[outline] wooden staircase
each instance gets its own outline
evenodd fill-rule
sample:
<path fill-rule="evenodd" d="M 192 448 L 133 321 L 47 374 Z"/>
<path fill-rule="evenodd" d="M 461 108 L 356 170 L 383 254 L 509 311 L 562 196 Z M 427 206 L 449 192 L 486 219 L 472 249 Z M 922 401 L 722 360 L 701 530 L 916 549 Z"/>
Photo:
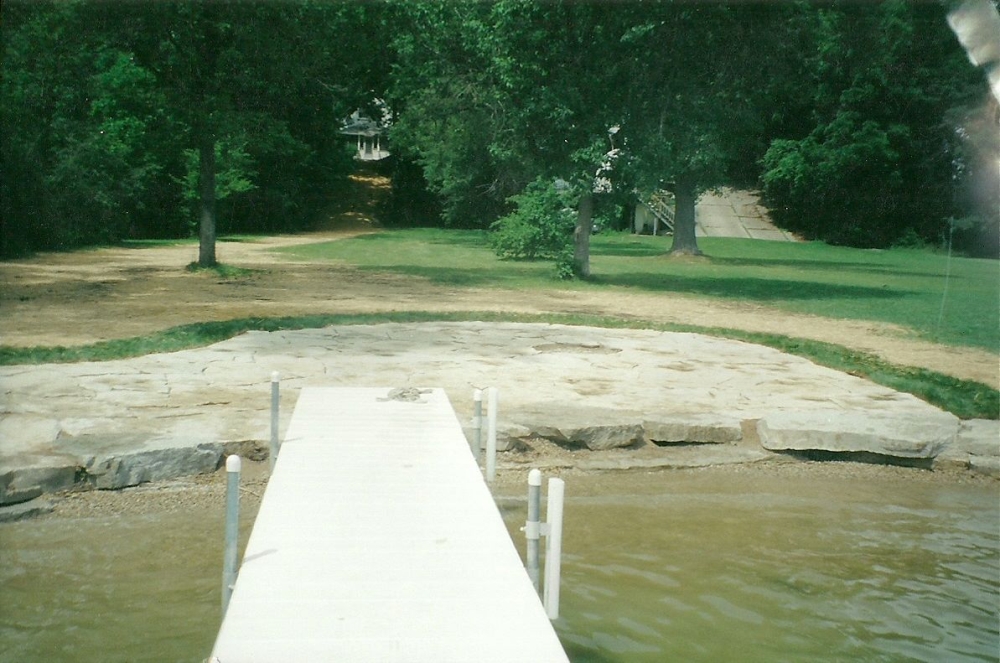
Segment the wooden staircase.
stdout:
<path fill-rule="evenodd" d="M 665 234 L 672 234 L 674 230 L 674 212 L 675 206 L 673 193 L 663 190 L 657 190 L 652 193 L 647 200 L 640 199 L 639 206 L 645 209 L 652 218 L 652 231 L 654 235 Z M 646 223 L 640 223 L 637 215 L 635 232 L 641 233 L 646 228 Z"/>

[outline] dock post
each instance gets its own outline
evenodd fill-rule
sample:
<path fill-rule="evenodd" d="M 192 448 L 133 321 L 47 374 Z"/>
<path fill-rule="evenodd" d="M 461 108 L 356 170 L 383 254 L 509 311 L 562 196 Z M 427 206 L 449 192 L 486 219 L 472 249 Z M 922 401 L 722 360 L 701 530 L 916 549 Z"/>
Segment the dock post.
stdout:
<path fill-rule="evenodd" d="M 237 559 L 239 504 L 239 488 L 241 469 L 241 458 L 237 455 L 231 455 L 226 460 L 227 480 L 225 534 L 224 561 L 223 567 L 222 606 L 223 616 L 226 613 L 236 580 L 237 574 Z"/>
<path fill-rule="evenodd" d="M 564 495 L 564 481 L 557 478 L 550 478 L 548 485 L 548 496 L 546 517 L 548 530 L 547 535 L 544 577 L 543 603 L 548 617 L 552 620 L 557 619 L 559 615 L 559 599 L 561 567 L 561 547 Z"/>
<path fill-rule="evenodd" d="M 526 561 L 527 571 L 536 592 L 540 590 L 539 555 L 539 542 L 541 534 L 540 512 L 541 490 L 541 472 L 537 469 L 532 469 L 528 476 L 528 488 L 527 519 L 524 530 L 527 542 L 526 547 Z"/>
<path fill-rule="evenodd" d="M 269 464 L 270 470 L 273 472 L 279 451 L 280 446 L 279 439 L 279 402 L 280 374 L 276 371 L 271 373 L 271 422 L 270 431 Z"/>
<path fill-rule="evenodd" d="M 488 432 L 486 454 L 486 479 L 488 483 L 492 483 L 495 478 L 496 468 L 497 419 L 498 401 L 498 390 L 494 387 L 489 387 L 488 416 Z"/>
<path fill-rule="evenodd" d="M 483 394 L 481 389 L 475 389 L 473 394 L 474 402 L 473 427 L 473 439 L 471 444 L 473 455 L 477 463 L 480 463 L 482 452 L 482 400 Z"/>

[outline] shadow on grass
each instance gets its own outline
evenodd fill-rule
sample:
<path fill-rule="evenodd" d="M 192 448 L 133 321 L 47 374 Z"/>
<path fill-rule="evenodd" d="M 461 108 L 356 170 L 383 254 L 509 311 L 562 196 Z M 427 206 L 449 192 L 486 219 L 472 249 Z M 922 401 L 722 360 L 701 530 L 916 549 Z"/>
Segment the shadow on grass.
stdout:
<path fill-rule="evenodd" d="M 796 300 L 842 299 L 895 299 L 920 293 L 886 287 L 871 287 L 796 280 L 780 280 L 746 277 L 698 277 L 679 275 L 661 275 L 645 273 L 624 273 L 620 274 L 601 275 L 593 279 L 595 283 L 641 289 L 657 292 L 670 292 L 766 302 Z"/>
<path fill-rule="evenodd" d="M 663 247 L 653 244 L 649 244 L 634 242 L 635 243 L 599 245 L 595 243 L 591 247 L 591 256 L 614 257 L 654 257 L 666 255 Z"/>
<path fill-rule="evenodd" d="M 489 233 L 486 231 L 464 230 L 466 231 L 451 231 L 447 234 L 443 234 L 439 237 L 433 237 L 426 240 L 430 243 L 457 246 L 470 249 L 480 249 L 492 251 L 489 239 Z"/>
<path fill-rule="evenodd" d="M 125 249 L 143 249 L 178 246 L 192 245 L 196 244 L 197 239 L 142 239 L 140 240 L 131 239 L 124 240 L 116 246 Z"/>
<path fill-rule="evenodd" d="M 526 267 L 517 273 L 506 270 L 495 271 L 487 269 L 444 267 L 435 267 L 420 265 L 367 266 L 361 269 L 374 272 L 388 272 L 423 278 L 435 284 L 457 287 L 485 287 L 523 284 L 526 278 L 544 278 L 555 273 L 550 264 L 543 262 L 525 262 L 520 263 Z M 550 280 L 556 281 L 553 275 Z"/>
<path fill-rule="evenodd" d="M 821 271 L 840 270 L 846 270 L 903 277 L 917 277 L 926 278 L 942 277 L 945 275 L 932 271 L 911 271 L 903 270 L 893 266 L 886 266 L 868 262 L 786 259 L 723 258 L 710 256 L 711 264 L 726 267 L 753 267 L 764 268 L 785 267 L 803 270 Z M 951 278 L 965 278 L 952 273 Z"/>
<path fill-rule="evenodd" d="M 490 250 L 488 231 L 466 230 L 452 230 L 432 228 L 422 228 L 372 233 L 351 238 L 349 242 L 389 242 L 403 244 L 423 243 L 427 244 L 453 246 L 470 249 L 479 249 Z"/>
<path fill-rule="evenodd" d="M 764 302 L 846 299 L 897 299 L 918 295 L 917 292 L 888 287 L 871 287 L 796 280 L 777 280 L 758 278 L 697 277 L 678 275 L 641 273 L 603 274 L 592 277 L 591 282 L 600 285 L 625 287 L 660 293 L 675 293 Z M 393 272 L 426 279 L 436 284 L 458 287 L 484 287 L 518 283 L 523 283 L 525 278 L 556 280 L 548 262 L 520 262 L 524 267 L 523 271 L 512 273 L 506 270 L 497 271 L 479 268 L 434 267 L 423 265 L 371 266 L 363 269 L 380 272 Z"/>

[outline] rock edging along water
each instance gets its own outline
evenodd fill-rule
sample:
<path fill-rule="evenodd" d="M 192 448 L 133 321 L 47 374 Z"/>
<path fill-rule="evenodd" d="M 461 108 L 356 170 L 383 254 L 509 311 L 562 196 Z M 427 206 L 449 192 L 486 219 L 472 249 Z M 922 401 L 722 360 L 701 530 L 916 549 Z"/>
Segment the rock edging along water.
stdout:
<path fill-rule="evenodd" d="M 510 453 L 532 449 L 536 440 L 544 439 L 570 450 L 606 451 L 612 449 L 660 448 L 657 458 L 629 459 L 628 455 L 597 461 L 580 456 L 577 464 L 588 469 L 643 467 L 692 467 L 729 463 L 755 462 L 773 457 L 775 451 L 814 451 L 849 454 L 865 453 L 884 462 L 922 460 L 937 469 L 963 469 L 1000 477 L 1000 457 L 995 440 L 1000 436 L 1000 423 L 992 421 L 949 422 L 945 416 L 934 426 L 913 431 L 898 421 L 881 421 L 882 427 L 859 421 L 845 421 L 838 427 L 833 418 L 822 419 L 783 415 L 750 421 L 696 419 L 691 421 L 636 420 L 627 417 L 616 423 L 596 423 L 574 417 L 574 408 L 565 408 L 546 422 L 539 411 L 512 415 L 513 422 L 502 425 L 498 431 L 498 450 Z M 22 468 L 0 474 L 0 507 L 20 504 L 49 493 L 73 489 L 113 490 L 218 470 L 227 455 L 235 453 L 261 461 L 268 456 L 264 442 L 243 441 L 150 449 L 110 456 L 81 458 L 76 463 Z M 909 435 L 884 436 L 886 423 Z M 689 447 L 683 456 L 670 453 L 674 444 Z M 465 432 L 471 444 L 474 433 L 470 425 Z M 749 429 L 757 434 L 744 438 L 743 431 Z M 691 446 L 700 446 L 702 450 L 690 451 Z"/>
<path fill-rule="evenodd" d="M 73 487 L 113 488 L 215 469 L 228 445 L 269 437 L 270 373 L 281 373 L 281 427 L 286 426 L 300 388 L 314 386 L 442 387 L 463 421 L 471 421 L 473 389 L 494 385 L 500 393 L 501 445 L 531 445 L 532 439 L 545 439 L 567 448 L 599 451 L 611 448 L 703 443 L 742 446 L 765 454 L 819 449 L 826 453 L 865 453 L 986 471 L 1000 454 L 998 422 L 964 423 L 916 398 L 767 347 L 695 334 L 524 323 L 433 323 L 389 323 L 277 332 L 251 332 L 205 348 L 106 362 L 0 367 L 0 503 L 24 502 L 41 494 Z"/>
<path fill-rule="evenodd" d="M 82 457 L 73 462 L 64 456 L 55 459 L 49 464 L 8 470 L 0 475 L 0 506 L 24 503 L 46 494 L 76 489 L 116 490 L 148 483 L 213 472 L 221 466 L 227 456 L 234 453 L 257 460 L 267 459 L 267 451 L 258 443 L 246 441 L 234 443 L 199 444 L 195 446 L 177 446 L 126 452 L 117 455 Z"/>

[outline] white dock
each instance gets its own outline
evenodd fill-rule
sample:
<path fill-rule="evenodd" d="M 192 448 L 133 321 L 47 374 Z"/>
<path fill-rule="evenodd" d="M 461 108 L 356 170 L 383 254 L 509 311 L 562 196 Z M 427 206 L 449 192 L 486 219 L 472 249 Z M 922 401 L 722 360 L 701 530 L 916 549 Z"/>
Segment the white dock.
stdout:
<path fill-rule="evenodd" d="M 419 403 L 384 400 L 390 389 L 306 388 L 301 393 L 250 538 L 236 585 L 213 651 L 218 663 L 339 662 L 515 663 L 568 661 L 486 486 L 445 393 L 437 388 L 421 395 Z"/>

